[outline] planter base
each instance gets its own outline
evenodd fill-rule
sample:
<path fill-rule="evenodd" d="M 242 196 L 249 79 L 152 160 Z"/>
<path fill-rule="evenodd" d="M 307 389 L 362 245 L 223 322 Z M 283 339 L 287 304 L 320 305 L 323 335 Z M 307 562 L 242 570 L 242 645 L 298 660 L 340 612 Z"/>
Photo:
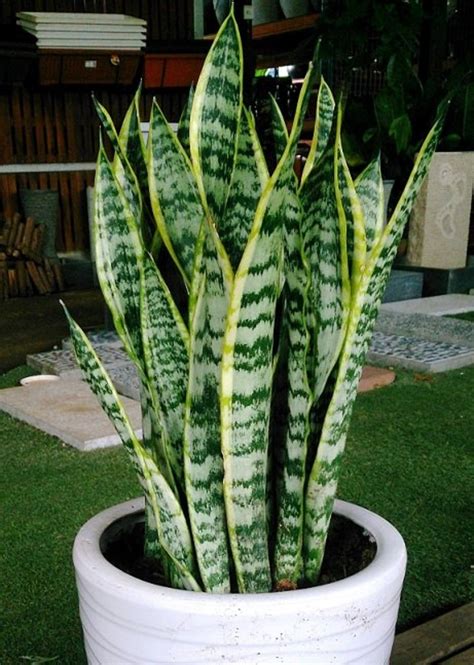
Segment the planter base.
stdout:
<path fill-rule="evenodd" d="M 100 541 L 106 529 L 126 515 L 143 511 L 143 500 L 133 500 L 100 513 L 82 528 L 75 541 L 74 556 L 86 650 L 89 664 L 144 663 L 210 665 L 219 663 L 264 664 L 310 664 L 353 663 L 381 665 L 389 662 L 406 562 L 405 546 L 398 532 L 383 519 L 364 509 L 344 502 L 336 502 L 336 512 L 366 529 L 377 541 L 377 553 L 372 563 L 360 572 L 337 582 L 313 588 L 276 594 L 234 594 L 218 595 L 181 591 L 158 586 L 134 578 L 112 566 L 102 555 Z"/>

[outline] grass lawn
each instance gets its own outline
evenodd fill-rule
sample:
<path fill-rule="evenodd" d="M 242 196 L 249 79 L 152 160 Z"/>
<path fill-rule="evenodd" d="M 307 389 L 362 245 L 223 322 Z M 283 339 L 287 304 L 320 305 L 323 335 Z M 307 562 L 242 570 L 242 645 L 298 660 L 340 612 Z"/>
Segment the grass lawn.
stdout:
<path fill-rule="evenodd" d="M 398 371 L 396 382 L 388 387 L 360 395 L 356 404 L 339 496 L 375 510 L 397 526 L 406 540 L 409 554 L 409 562 L 398 627 L 402 630 L 469 601 L 468 586 L 470 555 L 469 545 L 472 466 L 470 451 L 474 426 L 474 367 L 431 377 Z M 101 509 L 140 494 L 138 485 L 121 448 L 81 453 L 65 446 L 59 441 L 15 420 L 0 412 L 0 503 L 1 507 L 0 588 L 0 663 L 4 665 L 53 661 L 65 665 L 83 665 L 84 661 L 71 557 L 74 536 L 81 524 Z M 17 384 L 20 377 L 30 373 L 26 368 L 18 368 L 0 378 L 0 388 Z"/>
<path fill-rule="evenodd" d="M 467 311 L 469 312 L 465 312 L 453 315 L 448 315 L 448 318 L 453 318 L 474 322 L 474 311 Z"/>

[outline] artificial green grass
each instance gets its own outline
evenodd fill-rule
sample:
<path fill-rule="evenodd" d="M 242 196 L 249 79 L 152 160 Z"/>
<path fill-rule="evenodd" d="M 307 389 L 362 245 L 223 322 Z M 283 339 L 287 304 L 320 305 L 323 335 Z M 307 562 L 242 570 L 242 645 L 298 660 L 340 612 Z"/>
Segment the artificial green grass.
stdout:
<path fill-rule="evenodd" d="M 474 311 L 467 311 L 469 312 L 465 312 L 453 315 L 448 315 L 448 318 L 453 318 L 474 322 Z"/>
<path fill-rule="evenodd" d="M 468 602 L 470 482 L 472 472 L 469 450 L 474 429 L 474 367 L 430 377 L 398 372 L 396 384 L 360 395 L 357 400 L 350 432 L 339 496 L 374 510 L 395 524 L 405 538 L 409 553 L 408 570 L 399 619 L 399 631 Z M 85 662 L 71 559 L 72 541 L 81 524 L 103 508 L 138 495 L 140 490 L 122 450 L 117 448 L 82 454 L 65 446 L 59 441 L 0 413 L 0 504 L 2 508 L 0 562 L 1 588 L 0 663 L 6 665 L 52 658 L 62 665 L 81 665 Z M 0 378 L 0 387 L 15 385 L 29 370 L 21 367 Z"/>

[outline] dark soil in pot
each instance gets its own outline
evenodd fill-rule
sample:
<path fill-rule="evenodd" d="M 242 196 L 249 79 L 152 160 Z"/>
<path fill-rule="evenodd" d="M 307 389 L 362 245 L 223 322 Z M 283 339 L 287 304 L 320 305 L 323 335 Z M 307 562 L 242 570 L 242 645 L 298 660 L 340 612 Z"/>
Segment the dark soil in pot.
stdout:
<path fill-rule="evenodd" d="M 132 576 L 147 582 L 168 587 L 159 562 L 144 557 L 144 512 L 137 512 L 115 522 L 107 528 L 101 538 L 100 545 L 104 557 L 115 567 Z M 373 536 L 360 526 L 340 515 L 333 514 L 329 531 L 327 544 L 318 586 L 337 581 L 355 574 L 368 566 L 375 556 L 377 547 Z"/>

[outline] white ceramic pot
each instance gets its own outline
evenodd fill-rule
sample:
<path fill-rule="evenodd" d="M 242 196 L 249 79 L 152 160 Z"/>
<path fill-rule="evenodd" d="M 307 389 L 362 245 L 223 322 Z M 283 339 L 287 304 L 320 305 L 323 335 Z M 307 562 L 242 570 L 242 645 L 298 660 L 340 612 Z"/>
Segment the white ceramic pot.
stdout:
<path fill-rule="evenodd" d="M 286 18 L 290 18 L 308 14 L 310 9 L 310 5 L 309 0 L 280 0 L 280 4 L 284 15 Z"/>
<path fill-rule="evenodd" d="M 257 665 L 272 663 L 298 665 L 357 663 L 364 665 L 383 665 L 389 662 L 406 563 L 406 551 L 403 540 L 394 527 L 377 515 L 352 504 L 336 501 L 336 512 L 364 527 L 377 541 L 377 553 L 371 564 L 360 572 L 343 580 L 319 587 L 276 594 L 216 595 L 176 590 L 157 586 L 134 578 L 118 570 L 104 559 L 99 543 L 107 526 L 127 515 L 144 510 L 143 500 L 137 499 L 118 505 L 99 514 L 84 525 L 77 536 L 74 546 L 74 559 L 87 657 L 90 665 L 161 664 L 209 665 L 227 663 Z"/>

